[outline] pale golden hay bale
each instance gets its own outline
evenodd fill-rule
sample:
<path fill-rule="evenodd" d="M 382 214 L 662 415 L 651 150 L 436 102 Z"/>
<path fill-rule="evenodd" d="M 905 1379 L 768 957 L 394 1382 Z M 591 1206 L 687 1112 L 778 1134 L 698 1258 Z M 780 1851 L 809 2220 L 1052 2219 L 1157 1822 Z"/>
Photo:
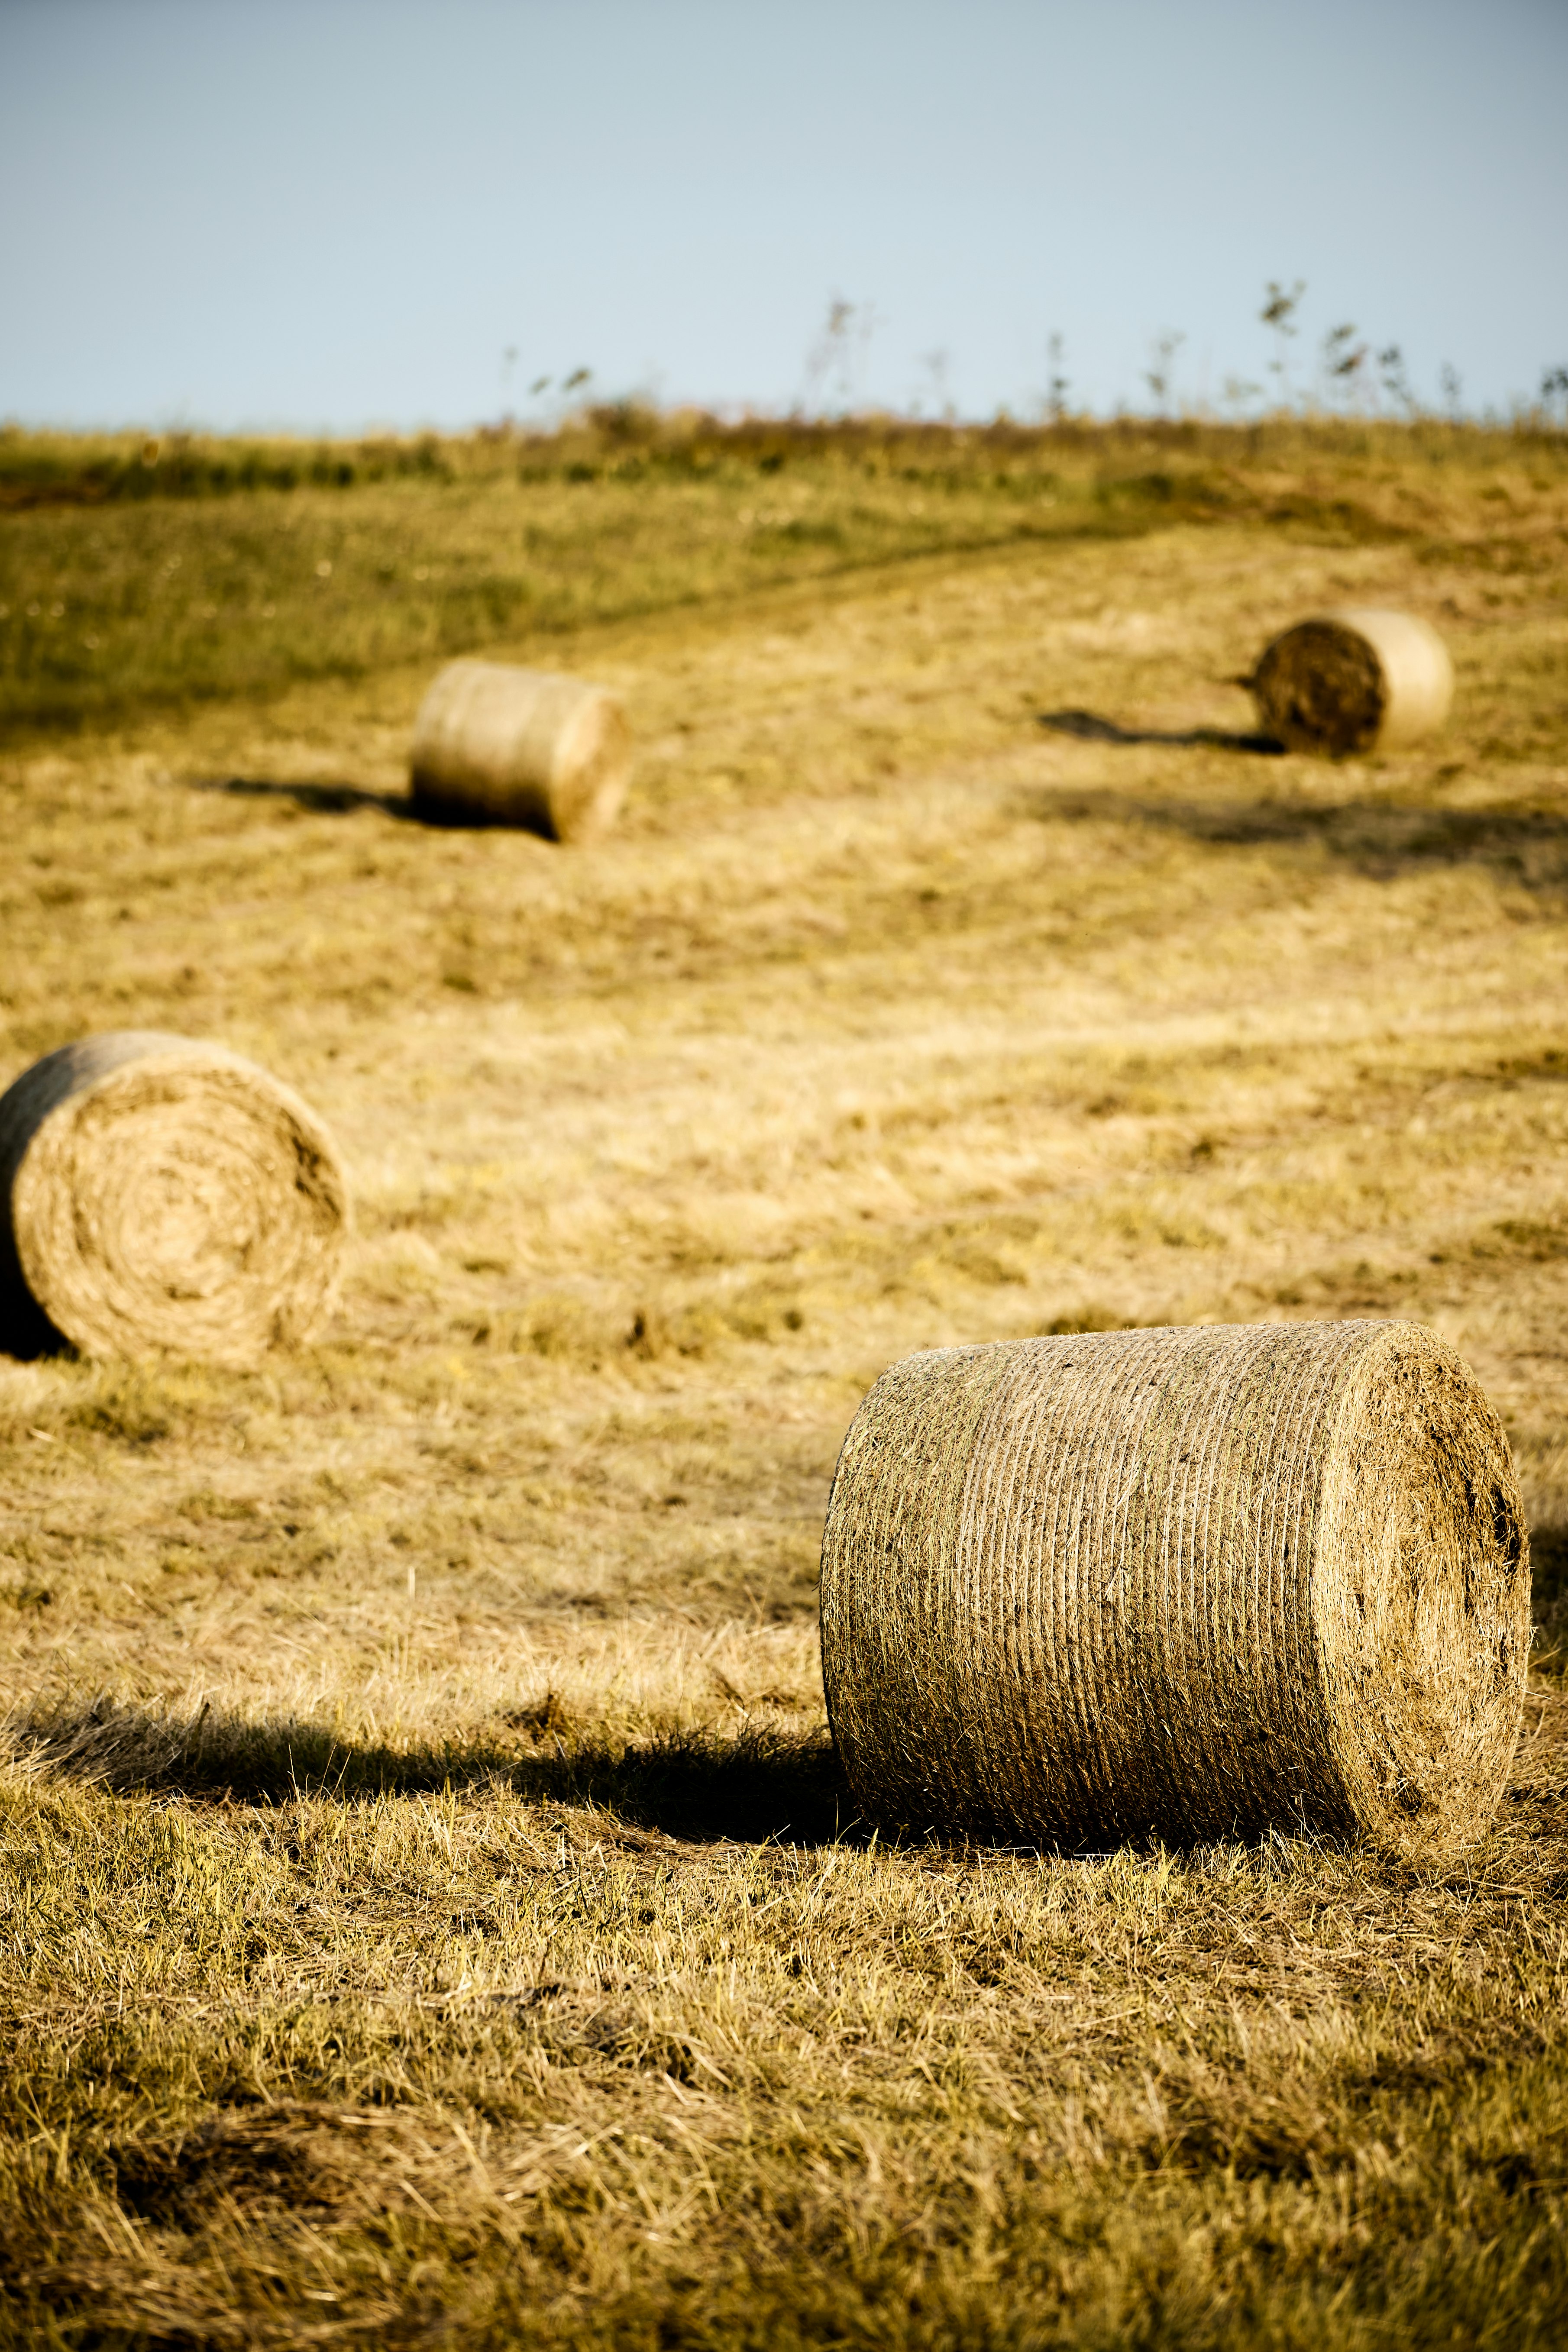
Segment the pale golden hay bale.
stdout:
<path fill-rule="evenodd" d="M 1249 682 L 1264 729 L 1289 750 L 1336 756 L 1401 749 L 1443 726 L 1450 711 L 1454 688 L 1452 663 L 1443 641 L 1429 625 L 1415 615 L 1372 608 L 1346 608 L 1304 621 L 1278 638 L 1265 651 Z"/>
<path fill-rule="evenodd" d="M 824 1673 L 831 1724 L 852 1790 L 868 1821 L 884 1827 L 1069 1847 L 1153 1835 L 1183 1843 L 1284 1832 L 1356 1836 L 1409 1859 L 1440 1858 L 1476 1839 L 1493 1812 L 1517 1738 L 1530 1632 L 1527 1546 L 1520 1490 L 1501 1423 L 1468 1368 L 1447 1345 L 1410 1323 L 1146 1329 L 941 1350 L 913 1356 L 883 1373 L 850 1425 L 835 1479 L 824 1539 L 821 1603 Z"/>
<path fill-rule="evenodd" d="M 622 706 L 607 690 L 582 680 L 466 658 L 447 664 L 427 691 L 416 717 L 411 762 L 411 787 L 417 806 L 440 818 L 522 825 L 563 841 L 592 839 L 612 824 L 624 797 L 630 773 L 630 736 Z"/>
<path fill-rule="evenodd" d="M 85 1355 L 138 1357 L 158 1350 L 219 1362 L 249 1362 L 268 1346 L 300 1341 L 321 1325 L 334 1297 L 349 1214 L 346 1181 L 331 1135 L 301 1099 L 261 1068 L 223 1048 L 157 1033 L 119 1032 L 63 1047 L 37 1063 L 0 1097 L 0 1334 L 27 1326 L 29 1303 Z"/>

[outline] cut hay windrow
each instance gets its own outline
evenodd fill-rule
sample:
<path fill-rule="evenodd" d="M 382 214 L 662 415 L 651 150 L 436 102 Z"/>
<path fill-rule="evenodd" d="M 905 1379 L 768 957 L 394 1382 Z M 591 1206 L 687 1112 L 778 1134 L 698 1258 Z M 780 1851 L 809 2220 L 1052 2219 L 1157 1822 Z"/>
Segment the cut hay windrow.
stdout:
<path fill-rule="evenodd" d="M 622 705 L 604 688 L 580 679 L 473 659 L 448 663 L 426 693 L 416 717 L 411 760 L 411 791 L 420 811 L 439 820 L 523 826 L 563 842 L 593 839 L 614 824 L 631 773 L 630 736 Z"/>
<path fill-rule="evenodd" d="M 1270 643 L 1248 681 L 1264 730 L 1290 751 L 1340 756 L 1401 750 L 1445 725 L 1451 708 L 1455 682 L 1448 651 L 1435 629 L 1416 615 L 1373 608 L 1346 608 L 1305 620 Z"/>
<path fill-rule="evenodd" d="M 331 1137 L 305 1102 L 260 1067 L 221 1047 L 158 1033 L 116 1032 L 61 1048 L 33 1066 L 0 1098 L 0 1346 L 36 1345 L 53 1329 L 88 1357 L 140 1357 L 159 1352 L 218 1362 L 247 1363 L 271 1346 L 300 1341 L 320 1327 L 334 1299 L 348 1219 L 347 1184 Z"/>
<path fill-rule="evenodd" d="M 881 1375 L 845 1438 L 825 1528 L 821 1593 L 824 1675 L 832 1730 L 858 1806 L 881 1830 L 1070 1849 L 1156 1837 L 1182 1844 L 1280 1832 L 1359 1839 L 1409 1860 L 1441 1859 L 1475 1841 L 1491 1818 L 1516 1742 L 1530 1638 L 1530 1577 L 1521 1497 L 1502 1424 L 1464 1361 L 1422 1326 L 1365 1322 L 1146 1329 L 938 1350 L 911 1356 Z"/>

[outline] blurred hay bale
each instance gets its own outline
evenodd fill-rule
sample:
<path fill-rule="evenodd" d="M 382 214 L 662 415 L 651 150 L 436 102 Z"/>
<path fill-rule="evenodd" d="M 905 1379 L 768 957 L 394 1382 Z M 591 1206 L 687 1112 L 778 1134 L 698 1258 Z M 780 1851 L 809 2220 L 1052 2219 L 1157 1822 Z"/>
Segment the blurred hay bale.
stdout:
<path fill-rule="evenodd" d="M 300 1098 L 261 1068 L 223 1048 L 158 1033 L 117 1032 L 64 1047 L 37 1062 L 0 1097 L 0 1341 L 37 1331 L 38 1318 L 89 1357 L 137 1357 L 158 1351 L 218 1362 L 247 1363 L 270 1346 L 300 1341 L 321 1324 L 334 1298 L 348 1218 L 347 1185 L 331 1136 Z"/>
<path fill-rule="evenodd" d="M 425 814 L 447 821 L 525 826 L 561 841 L 591 840 L 610 827 L 623 801 L 630 772 L 630 736 L 622 706 L 607 690 L 584 681 L 471 658 L 448 663 L 427 691 L 416 717 L 411 761 L 411 786 L 416 803 Z"/>
<path fill-rule="evenodd" d="M 920 1353 L 882 1374 L 845 1438 L 825 1529 L 821 1594 L 824 1672 L 830 1719 L 849 1782 L 867 1820 L 883 1827 L 1070 1848 L 1153 1835 L 1182 1843 L 1287 1832 L 1359 1837 L 1409 1859 L 1446 1856 L 1480 1835 L 1494 1808 L 1515 1745 L 1529 1644 L 1530 1580 L 1521 1495 L 1502 1425 L 1469 1370 L 1448 1346 L 1413 1323 L 1353 1323 L 1108 1332 Z"/>
<path fill-rule="evenodd" d="M 1449 655 L 1437 632 L 1418 616 L 1375 608 L 1347 608 L 1309 619 L 1283 634 L 1267 648 L 1249 681 L 1263 728 L 1289 750 L 1334 756 L 1402 749 L 1444 725 L 1451 707 L 1455 681 Z"/>

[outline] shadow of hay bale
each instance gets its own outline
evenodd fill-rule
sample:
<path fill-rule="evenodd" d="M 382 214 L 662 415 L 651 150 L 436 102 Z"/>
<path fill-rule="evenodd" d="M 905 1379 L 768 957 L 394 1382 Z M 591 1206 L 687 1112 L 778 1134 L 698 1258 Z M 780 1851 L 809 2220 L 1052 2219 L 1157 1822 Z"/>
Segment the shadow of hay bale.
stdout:
<path fill-rule="evenodd" d="M 672 1732 L 619 1752 L 589 1745 L 555 1758 L 541 1757 L 513 1767 L 510 1778 L 520 1794 L 595 1804 L 640 1827 L 688 1841 L 816 1845 L 859 1839 L 858 1814 L 826 1732 L 783 1733 L 748 1725 L 736 1733 Z"/>
<path fill-rule="evenodd" d="M 959 1862 L 1004 1853 L 1095 1861 L 1111 1851 L 998 1846 L 922 1836 L 874 1836 L 858 1811 L 826 1730 L 790 1733 L 752 1724 L 732 1734 L 676 1729 L 623 1746 L 593 1732 L 571 1741 L 572 1719 L 558 1708 L 550 1710 L 551 1746 L 520 1758 L 515 1746 L 482 1738 L 401 1749 L 345 1740 L 294 1717 L 258 1723 L 205 1709 L 182 1717 L 103 1697 L 37 1701 L 0 1722 L 0 1749 L 24 1770 L 132 1795 L 169 1793 L 194 1801 L 264 1808 L 305 1799 L 342 1805 L 446 1791 L 513 1795 L 526 1803 L 578 1806 L 605 1815 L 623 1844 L 714 1844 L 926 1848 Z M 1547 1624 L 1542 1663 L 1550 1673 L 1568 1664 L 1568 1529 L 1542 1528 L 1532 1538 L 1547 1563 L 1563 1627 L 1554 1644 Z M 1170 1841 L 1134 1837 L 1117 1849 L 1133 1854 L 1186 1851 Z M 1380 1883 L 1405 1885 L 1402 1865 L 1379 1863 Z"/>
<path fill-rule="evenodd" d="M 1040 726 L 1079 740 L 1121 745 L 1158 744 L 1219 749 L 1262 756 L 1283 756 L 1286 746 L 1269 734 L 1253 731 L 1240 732 L 1205 726 L 1186 730 L 1130 730 L 1110 719 L 1078 708 L 1038 714 Z"/>
<path fill-rule="evenodd" d="M 347 783 L 287 782 L 265 779 L 233 776 L 194 779 L 194 790 L 241 798 L 286 802 L 313 814 L 351 814 L 371 807 L 398 821 L 416 824 L 423 822 L 411 799 L 405 793 L 381 793 Z"/>
<path fill-rule="evenodd" d="M 484 1738 L 398 1748 L 342 1739 L 315 1724 L 292 1718 L 256 1723 L 209 1709 L 182 1717 L 105 1697 L 42 1700 L 12 1715 L 0 1731 L 6 1750 L 25 1768 L 128 1793 L 155 1790 L 250 1805 L 282 1804 L 302 1796 L 342 1803 L 445 1790 L 505 1790 L 526 1801 L 593 1807 L 638 1828 L 686 1842 L 829 1843 L 853 1832 L 856 1816 L 826 1732 L 794 1733 L 748 1724 L 733 1734 L 674 1728 L 625 1744 L 557 1713 L 547 1746 L 520 1757 L 516 1744 Z"/>
<path fill-rule="evenodd" d="M 1226 847 L 1312 846 L 1373 879 L 1393 880 L 1404 873 L 1477 863 L 1499 868 L 1512 885 L 1546 893 L 1568 886 L 1568 818 L 1551 813 L 1413 807 L 1363 801 L 1331 803 L 1279 799 L 1193 801 L 1092 790 L 1033 794 L 1027 806 L 1037 821 L 1052 823 L 1115 823 L 1167 828 L 1202 844 Z M 1125 740 L 1184 740 L 1173 738 L 1121 738 Z"/>
<path fill-rule="evenodd" d="M 416 800 L 410 793 L 381 793 L 347 783 L 274 781 L 267 778 L 234 777 L 195 779 L 194 790 L 249 800 L 285 803 L 312 815 L 348 815 L 373 809 L 398 823 L 437 833 L 496 830 L 520 831 L 546 841 L 552 837 L 541 827 L 472 808 Z"/>
<path fill-rule="evenodd" d="M 353 2165 L 345 2161 L 340 2115 L 295 2101 L 260 2113 L 221 2114 L 174 2137 L 132 2142 L 114 2150 L 115 2194 L 125 2210 L 160 2227 L 194 2231 L 207 2222 L 215 2208 L 237 2201 L 252 2211 L 319 2214 L 339 2210 L 353 2198 L 356 2185 Z"/>
<path fill-rule="evenodd" d="M 1568 1526 L 1550 1524 L 1533 1528 L 1530 1538 L 1535 1633 L 1531 1664 L 1537 1669 L 1560 1675 L 1568 1671 Z"/>
<path fill-rule="evenodd" d="M 34 1362 L 51 1358 L 72 1357 L 77 1353 L 69 1340 L 59 1331 L 25 1289 L 18 1274 L 11 1279 L 8 1266 L 0 1263 L 0 1354 L 20 1362 Z M 0 1243 L 0 1261 L 8 1257 L 14 1264 L 15 1251 L 6 1249 L 8 1234 Z"/>

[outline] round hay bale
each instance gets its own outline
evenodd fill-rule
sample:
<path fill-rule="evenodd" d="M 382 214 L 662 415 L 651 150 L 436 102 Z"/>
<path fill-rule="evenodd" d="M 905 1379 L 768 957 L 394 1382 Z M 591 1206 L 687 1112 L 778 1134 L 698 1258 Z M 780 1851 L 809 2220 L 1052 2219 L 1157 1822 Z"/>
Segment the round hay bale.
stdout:
<path fill-rule="evenodd" d="M 1531 1627 L 1527 1541 L 1519 1487 L 1503 1428 L 1475 1379 L 1452 1349 L 1418 1325 L 1367 1323 L 1150 1329 L 939 1350 L 912 1356 L 883 1373 L 850 1424 L 834 1482 L 824 1539 L 821 1598 L 824 1677 L 832 1731 L 858 1807 L 879 1828 L 1069 1849 L 1157 1836 L 1180 1844 L 1283 1832 L 1359 1838 L 1408 1859 L 1443 1857 L 1476 1839 L 1493 1811 L 1517 1738 Z"/>
<path fill-rule="evenodd" d="M 66 1046 L 41 1059 L 0 1097 L 0 1331 L 36 1333 L 38 1316 L 86 1356 L 136 1357 L 158 1351 L 220 1362 L 248 1362 L 271 1345 L 300 1341 L 322 1323 L 334 1297 L 348 1217 L 347 1183 L 331 1135 L 301 1099 L 260 1067 L 223 1048 L 157 1033 L 118 1032 Z"/>
<path fill-rule="evenodd" d="M 411 762 L 411 789 L 417 808 L 440 821 L 521 825 L 563 842 L 591 839 L 607 830 L 619 810 L 630 774 L 630 736 L 622 706 L 607 690 L 584 681 L 470 658 L 448 663 L 427 691 L 416 717 Z"/>
<path fill-rule="evenodd" d="M 1263 729 L 1290 751 L 1342 756 L 1399 750 L 1443 726 L 1449 713 L 1455 687 L 1451 660 L 1441 637 L 1426 622 L 1412 614 L 1372 608 L 1347 608 L 1306 620 L 1277 638 L 1266 650 L 1249 681 Z"/>

